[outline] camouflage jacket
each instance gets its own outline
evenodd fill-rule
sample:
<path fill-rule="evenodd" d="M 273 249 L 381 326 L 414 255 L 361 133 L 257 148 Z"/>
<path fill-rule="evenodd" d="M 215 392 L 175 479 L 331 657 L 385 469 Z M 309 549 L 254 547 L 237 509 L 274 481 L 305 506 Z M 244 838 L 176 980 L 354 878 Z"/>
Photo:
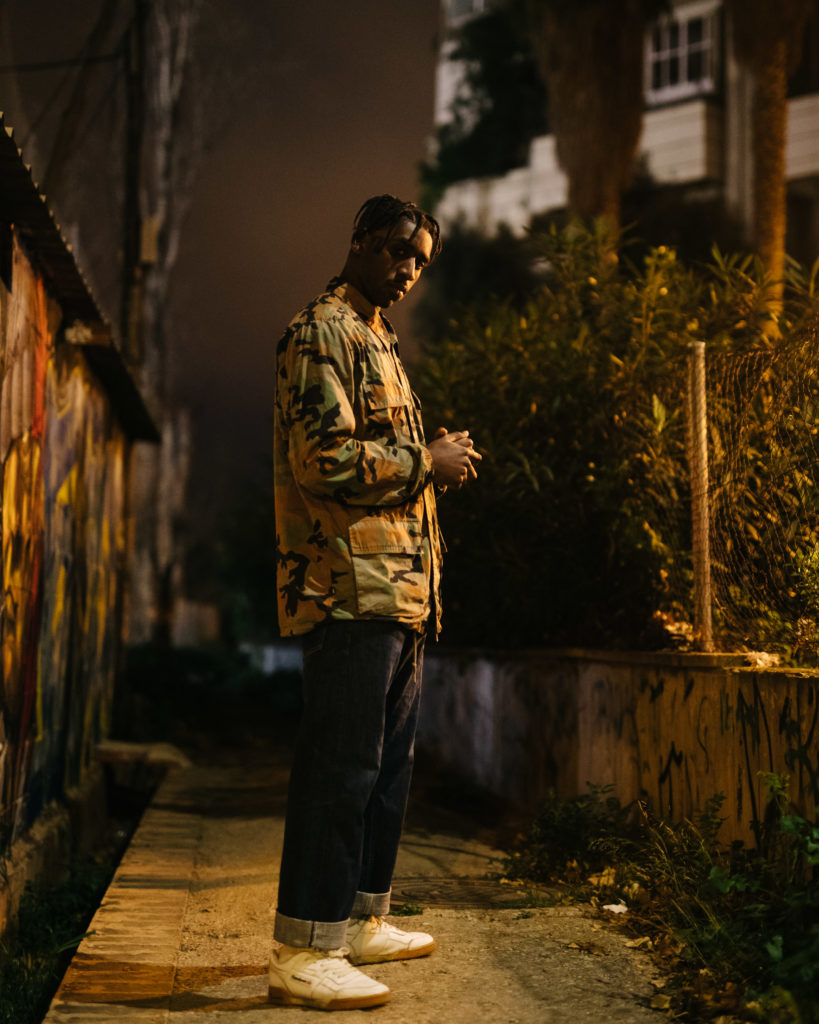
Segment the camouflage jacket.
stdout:
<path fill-rule="evenodd" d="M 280 631 L 285 635 L 303 634 L 327 618 L 344 620 L 386 618 L 423 631 L 429 618 L 436 632 L 440 626 L 440 584 L 441 550 L 432 475 L 432 460 L 424 440 L 419 401 L 411 389 L 397 351 L 396 335 L 388 321 L 352 286 L 332 280 L 325 292 L 303 309 L 290 324 L 278 345 L 274 433 L 274 461 L 277 583 Z"/>

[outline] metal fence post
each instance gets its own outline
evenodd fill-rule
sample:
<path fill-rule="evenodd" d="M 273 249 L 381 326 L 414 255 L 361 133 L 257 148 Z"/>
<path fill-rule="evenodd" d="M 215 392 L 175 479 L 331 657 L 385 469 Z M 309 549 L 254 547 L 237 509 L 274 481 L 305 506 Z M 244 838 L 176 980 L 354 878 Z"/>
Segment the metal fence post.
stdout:
<path fill-rule="evenodd" d="M 688 457 L 691 489 L 694 586 L 694 631 L 696 648 L 706 652 L 713 651 L 712 614 L 711 606 L 709 489 L 707 435 L 707 414 L 705 376 L 705 342 L 692 342 L 688 357 L 688 383 L 686 397 Z"/>

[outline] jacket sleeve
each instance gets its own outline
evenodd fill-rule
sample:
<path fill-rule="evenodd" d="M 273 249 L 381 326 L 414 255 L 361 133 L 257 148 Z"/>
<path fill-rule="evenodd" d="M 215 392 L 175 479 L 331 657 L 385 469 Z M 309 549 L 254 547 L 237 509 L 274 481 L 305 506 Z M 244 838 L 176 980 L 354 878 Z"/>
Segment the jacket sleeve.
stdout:
<path fill-rule="evenodd" d="M 302 487 L 321 498 L 359 506 L 388 506 L 402 504 L 416 495 L 432 478 L 432 458 L 425 445 L 411 442 L 389 445 L 357 438 L 355 414 L 343 382 L 355 379 L 350 347 L 333 323 L 316 322 L 300 328 L 290 337 L 284 359 L 284 375 L 280 375 L 278 385 L 282 416 L 288 430 L 288 455 L 293 475 Z"/>

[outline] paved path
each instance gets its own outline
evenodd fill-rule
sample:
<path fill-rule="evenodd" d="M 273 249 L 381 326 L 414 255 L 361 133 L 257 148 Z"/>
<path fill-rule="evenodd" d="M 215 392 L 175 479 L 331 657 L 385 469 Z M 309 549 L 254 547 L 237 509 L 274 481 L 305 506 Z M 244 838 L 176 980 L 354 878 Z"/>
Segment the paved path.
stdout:
<path fill-rule="evenodd" d="M 73 959 L 43 1024 L 249 1024 L 328 1021 L 326 1012 L 267 1005 L 266 978 L 285 801 L 286 769 L 250 751 L 245 757 L 170 772 L 147 810 L 86 937 Z M 644 954 L 626 947 L 624 937 L 578 906 L 529 909 L 520 906 L 521 891 L 488 878 L 502 853 L 467 819 L 415 801 L 396 872 L 395 905 L 411 900 L 424 908 L 422 915 L 396 919 L 396 923 L 434 933 L 440 949 L 428 958 L 365 968 L 392 989 L 392 1001 L 379 1009 L 343 1013 L 345 1023 L 367 1019 L 378 1024 L 609 1024 L 659 1024 L 659 1015 L 646 1007 L 652 993 L 651 968 Z"/>

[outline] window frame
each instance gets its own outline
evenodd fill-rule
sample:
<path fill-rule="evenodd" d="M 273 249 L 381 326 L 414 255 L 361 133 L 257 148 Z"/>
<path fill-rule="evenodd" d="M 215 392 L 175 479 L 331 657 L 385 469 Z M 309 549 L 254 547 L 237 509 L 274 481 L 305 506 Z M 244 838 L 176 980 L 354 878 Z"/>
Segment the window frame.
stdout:
<path fill-rule="evenodd" d="M 644 81 L 644 94 L 646 105 L 651 107 L 707 95 L 713 95 L 718 89 L 721 59 L 721 5 L 719 0 L 701 0 L 697 2 L 674 7 L 671 12 L 660 17 L 647 32 L 645 38 Z M 672 54 L 677 54 L 681 62 L 687 63 L 690 53 L 700 51 L 710 62 L 710 69 L 697 80 L 682 79 L 672 84 L 664 84 L 659 87 L 653 85 L 654 68 L 657 63 L 668 63 Z M 676 46 L 658 52 L 654 45 L 654 36 L 657 31 L 668 32 L 672 25 L 677 25 L 680 36 Z M 710 38 L 704 34 L 702 43 L 688 45 L 688 25 L 699 17 L 710 29 Z"/>

